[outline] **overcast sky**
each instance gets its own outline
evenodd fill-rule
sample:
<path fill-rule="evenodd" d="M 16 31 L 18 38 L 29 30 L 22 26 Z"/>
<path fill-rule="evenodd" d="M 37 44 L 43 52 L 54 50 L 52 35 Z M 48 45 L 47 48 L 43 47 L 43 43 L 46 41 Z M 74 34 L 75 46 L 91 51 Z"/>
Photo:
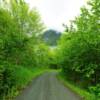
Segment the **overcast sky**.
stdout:
<path fill-rule="evenodd" d="M 41 17 L 43 21 L 47 27 L 48 28 L 57 29 L 55 30 L 63 31 L 63 29 L 62 24 L 64 23 L 68 23 L 70 19 L 71 20 L 72 19 L 80 13 L 80 7 L 81 7 L 86 4 L 86 1 L 88 0 L 26 0 L 27 3 L 29 3 L 30 7 L 36 7 L 41 15 Z"/>

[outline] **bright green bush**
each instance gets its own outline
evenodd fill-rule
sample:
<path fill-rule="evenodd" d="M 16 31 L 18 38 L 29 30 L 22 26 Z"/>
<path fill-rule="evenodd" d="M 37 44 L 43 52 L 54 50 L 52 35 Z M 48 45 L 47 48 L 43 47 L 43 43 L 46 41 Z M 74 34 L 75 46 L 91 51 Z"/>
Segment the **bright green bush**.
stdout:
<path fill-rule="evenodd" d="M 89 87 L 89 89 L 90 93 L 95 95 L 95 99 L 98 100 L 100 100 L 100 84 L 95 85 L 97 86 L 93 86 Z"/>

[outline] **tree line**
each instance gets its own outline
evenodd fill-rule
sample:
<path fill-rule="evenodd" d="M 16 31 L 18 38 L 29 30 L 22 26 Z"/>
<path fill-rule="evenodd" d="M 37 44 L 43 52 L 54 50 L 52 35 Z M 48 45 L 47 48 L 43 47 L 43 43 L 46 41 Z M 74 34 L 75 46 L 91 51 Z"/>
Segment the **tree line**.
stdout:
<path fill-rule="evenodd" d="M 75 83 L 76 83 L 84 88 L 89 89 L 89 87 L 93 86 L 97 86 L 97 89 L 99 90 L 95 90 L 96 88 L 93 89 L 93 91 L 98 92 L 99 97 L 100 95 L 99 96 L 100 90 L 100 0 L 90 0 L 89 2 L 88 0 L 87 6 L 82 7 L 80 11 L 80 15 L 75 18 L 75 19 L 70 22 L 70 26 L 67 26 L 66 30 L 65 31 L 61 37 L 61 38 L 58 43 L 58 50 L 57 54 L 59 54 L 59 60 L 58 62 L 62 69 L 62 71 L 64 75 L 66 78 L 71 80 Z"/>
<path fill-rule="evenodd" d="M 32 79 L 32 70 L 36 68 L 43 68 L 41 67 L 45 66 L 45 69 L 48 65 L 48 61 L 47 57 L 48 53 L 48 47 L 42 42 L 40 37 L 39 36 L 43 31 L 45 27 L 38 12 L 34 7 L 34 9 L 30 9 L 27 3 L 26 4 L 24 0 L 0 0 L 0 94 L 1 100 L 3 96 L 8 94 L 13 88 L 13 90 L 21 88 L 22 86 L 30 80 Z M 8 98 L 7 100 L 9 100 Z"/>

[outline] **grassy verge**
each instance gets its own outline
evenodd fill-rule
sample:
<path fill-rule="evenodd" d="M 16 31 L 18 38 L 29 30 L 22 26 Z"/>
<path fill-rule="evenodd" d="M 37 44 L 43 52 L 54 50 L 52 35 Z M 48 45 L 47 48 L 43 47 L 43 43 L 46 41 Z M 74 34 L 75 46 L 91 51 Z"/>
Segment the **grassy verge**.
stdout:
<path fill-rule="evenodd" d="M 21 67 L 16 67 L 15 70 L 14 74 L 15 80 L 14 80 L 16 84 L 17 85 L 14 85 L 10 90 L 9 88 L 8 95 L 3 97 L 3 100 L 11 100 L 21 92 L 32 80 L 42 74 L 48 70 L 46 69 L 36 68 L 32 69 L 31 67 L 31 69 L 20 66 Z"/>
<path fill-rule="evenodd" d="M 96 100 L 94 95 L 92 94 L 91 94 L 85 90 L 82 89 L 74 84 L 75 83 L 70 82 L 67 80 L 65 78 L 62 74 L 60 74 L 57 76 L 60 81 L 68 88 L 71 90 L 73 91 L 71 92 L 73 92 L 77 95 L 79 95 L 82 99 L 83 100 Z"/>

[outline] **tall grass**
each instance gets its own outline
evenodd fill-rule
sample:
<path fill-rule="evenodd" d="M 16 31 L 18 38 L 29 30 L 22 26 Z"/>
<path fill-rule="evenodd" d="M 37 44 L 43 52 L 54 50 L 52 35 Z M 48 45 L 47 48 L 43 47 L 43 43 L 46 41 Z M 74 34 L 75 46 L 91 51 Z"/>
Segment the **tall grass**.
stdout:
<path fill-rule="evenodd" d="M 4 94 L 3 96 L 3 100 L 11 100 L 21 92 L 33 79 L 46 71 L 46 70 L 39 68 L 28 68 L 20 66 L 16 66 L 14 69 L 13 73 L 15 74 L 13 74 L 14 80 L 14 85 L 10 88 L 9 89 L 7 92 L 7 95 Z"/>

